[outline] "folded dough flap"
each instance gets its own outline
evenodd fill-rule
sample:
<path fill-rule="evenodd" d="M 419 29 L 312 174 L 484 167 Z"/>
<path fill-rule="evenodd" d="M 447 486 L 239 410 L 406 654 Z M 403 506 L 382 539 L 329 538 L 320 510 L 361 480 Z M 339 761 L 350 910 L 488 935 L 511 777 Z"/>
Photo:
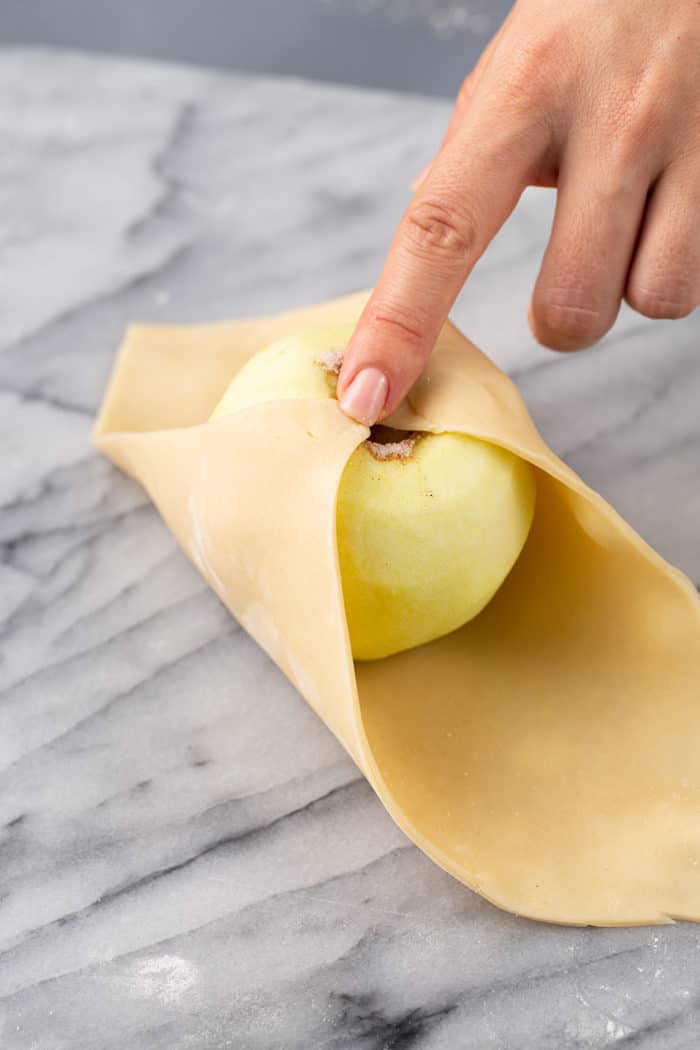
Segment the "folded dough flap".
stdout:
<path fill-rule="evenodd" d="M 254 352 L 274 339 L 318 325 L 352 323 L 363 306 L 363 295 L 273 319 L 191 328 L 132 329 L 120 356 L 95 434 L 99 448 L 144 484 L 180 543 L 242 625 L 264 647 L 355 758 L 398 823 L 421 848 L 452 874 L 504 908 L 548 921 L 603 924 L 661 922 L 670 917 L 700 918 L 700 604 L 693 585 L 655 553 L 541 441 L 513 384 L 450 325 L 444 329 L 428 371 L 391 422 L 404 429 L 465 432 L 509 448 L 537 467 L 538 496 L 533 529 L 519 561 L 498 594 L 476 620 L 443 639 L 388 659 L 352 665 L 343 607 L 335 538 L 335 502 L 344 465 L 368 431 L 345 418 L 334 401 L 268 401 L 211 423 L 207 418 L 236 370 Z"/>

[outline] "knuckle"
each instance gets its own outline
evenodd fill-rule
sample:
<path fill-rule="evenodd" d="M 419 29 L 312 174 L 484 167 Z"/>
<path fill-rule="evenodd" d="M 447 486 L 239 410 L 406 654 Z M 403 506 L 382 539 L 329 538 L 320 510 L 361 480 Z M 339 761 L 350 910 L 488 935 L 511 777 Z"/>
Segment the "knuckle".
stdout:
<path fill-rule="evenodd" d="M 555 345 L 581 347 L 587 346 L 596 341 L 604 335 L 610 325 L 608 319 L 601 310 L 590 304 L 575 300 L 572 296 L 550 295 L 536 305 L 534 313 L 538 322 L 538 330 L 545 339 L 551 340 Z"/>
<path fill-rule="evenodd" d="M 556 77 L 557 91 L 565 93 L 565 87 L 562 83 L 571 73 L 571 64 L 563 61 L 566 50 L 566 35 L 561 28 L 554 27 L 531 35 L 526 41 L 515 46 L 508 55 L 508 65 L 504 70 L 502 100 L 510 112 L 520 113 L 532 120 L 532 114 L 552 106 L 552 80 Z"/>
<path fill-rule="evenodd" d="M 670 283 L 657 287 L 631 282 L 626 295 L 627 302 L 635 310 L 644 316 L 654 319 L 679 319 L 687 316 L 693 312 L 697 305 L 689 287 L 684 286 L 683 282 Z"/>
<path fill-rule="evenodd" d="M 503 151 L 505 162 L 512 163 L 513 156 L 535 149 L 543 154 L 557 133 L 565 115 L 564 99 L 570 96 L 569 83 L 572 73 L 572 63 L 564 60 L 565 51 L 557 35 L 542 34 L 520 44 L 515 43 L 510 51 L 500 54 L 490 74 L 491 89 L 483 111 L 487 122 L 484 127 L 492 149 Z"/>
<path fill-rule="evenodd" d="M 607 103 L 607 110 L 602 117 L 602 125 L 606 129 L 608 140 L 613 144 L 615 154 L 624 159 L 649 153 L 649 146 L 657 132 L 665 123 L 665 115 L 669 93 L 668 86 L 657 75 L 647 74 L 645 78 L 622 86 L 611 94 Z"/>
<path fill-rule="evenodd" d="M 653 105 L 639 105 L 622 106 L 622 111 L 618 113 L 613 121 L 613 142 L 618 144 L 616 152 L 625 158 L 637 156 L 648 151 L 650 142 L 658 124 L 658 117 Z"/>
<path fill-rule="evenodd" d="M 435 199 L 418 201 L 408 213 L 406 228 L 412 250 L 420 256 L 440 257 L 450 264 L 461 266 L 467 264 L 476 251 L 478 243 L 478 224 L 466 212 L 457 210 L 454 206 Z"/>

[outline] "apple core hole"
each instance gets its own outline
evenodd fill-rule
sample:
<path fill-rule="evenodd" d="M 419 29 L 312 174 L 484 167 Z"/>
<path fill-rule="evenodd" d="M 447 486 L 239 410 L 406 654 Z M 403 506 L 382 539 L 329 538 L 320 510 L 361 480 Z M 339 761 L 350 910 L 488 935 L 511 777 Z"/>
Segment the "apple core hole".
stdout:
<path fill-rule="evenodd" d="M 395 459 L 408 459 L 412 454 L 420 435 L 416 432 L 395 429 L 381 424 L 376 424 L 370 428 L 370 436 L 365 443 L 369 452 L 378 460 Z"/>

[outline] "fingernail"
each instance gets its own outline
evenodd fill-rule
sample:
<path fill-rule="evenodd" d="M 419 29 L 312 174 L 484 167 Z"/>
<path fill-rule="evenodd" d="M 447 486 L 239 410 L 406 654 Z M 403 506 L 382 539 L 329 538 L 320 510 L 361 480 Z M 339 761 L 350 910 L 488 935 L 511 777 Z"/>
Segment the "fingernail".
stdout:
<path fill-rule="evenodd" d="M 389 383 L 386 375 L 376 367 L 366 367 L 357 374 L 343 394 L 339 402 L 342 411 L 352 418 L 369 426 L 377 422 L 386 403 L 389 387 Z"/>
<path fill-rule="evenodd" d="M 428 175 L 431 165 L 429 164 L 425 166 L 413 180 L 411 183 L 411 187 L 414 191 L 418 189 Z"/>

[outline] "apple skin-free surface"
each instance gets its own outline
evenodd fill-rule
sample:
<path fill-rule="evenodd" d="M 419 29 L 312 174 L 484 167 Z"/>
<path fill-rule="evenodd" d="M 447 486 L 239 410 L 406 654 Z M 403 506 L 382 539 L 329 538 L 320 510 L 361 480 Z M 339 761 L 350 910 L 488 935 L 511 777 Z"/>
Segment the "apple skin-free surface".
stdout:
<path fill-rule="evenodd" d="M 410 437 L 386 427 L 383 445 L 367 440 L 354 451 L 341 477 L 337 505 L 337 541 L 344 600 L 353 655 L 358 659 L 377 659 L 420 645 L 455 630 L 478 614 L 495 594 L 515 562 L 527 538 L 534 512 L 535 488 L 533 470 L 525 461 L 501 448 L 463 434 L 428 434 Z M 335 375 L 328 363 L 346 347 L 353 327 L 338 326 L 292 336 L 259 352 L 236 374 L 211 418 L 220 419 L 253 404 L 288 398 L 329 398 L 335 395 Z"/>
<path fill-rule="evenodd" d="M 351 661 L 334 531 L 337 497 L 345 466 L 370 432 L 343 415 L 333 398 L 277 400 L 250 406 L 223 419 L 209 420 L 234 373 L 263 346 L 311 326 L 356 321 L 367 297 L 359 295 L 288 315 L 210 327 L 132 329 L 123 346 L 98 424 L 95 441 L 107 456 L 143 482 L 183 547 L 242 625 L 274 659 L 350 753 L 402 830 L 444 869 L 504 909 L 549 922 L 600 925 L 659 924 L 674 918 L 700 919 L 700 600 L 691 582 L 661 558 L 541 440 L 512 382 L 451 325 L 444 327 L 426 373 L 388 423 L 404 431 L 460 433 L 499 445 L 536 467 L 538 496 L 531 535 L 512 572 L 483 613 L 450 635 L 380 661 Z"/>

